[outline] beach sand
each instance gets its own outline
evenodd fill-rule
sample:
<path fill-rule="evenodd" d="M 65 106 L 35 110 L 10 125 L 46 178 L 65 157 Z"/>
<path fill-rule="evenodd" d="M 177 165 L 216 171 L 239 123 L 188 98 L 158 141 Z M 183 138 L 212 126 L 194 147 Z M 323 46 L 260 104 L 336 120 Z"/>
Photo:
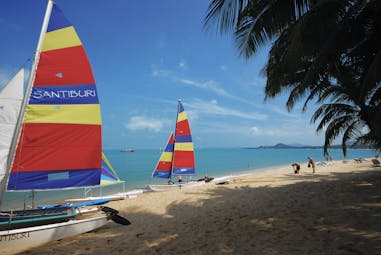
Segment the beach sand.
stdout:
<path fill-rule="evenodd" d="M 346 162 L 336 160 L 327 166 L 317 166 L 315 175 L 306 164 L 302 164 L 300 174 L 294 175 L 291 165 L 241 177 L 225 185 L 216 185 L 209 183 L 201 187 L 171 191 L 145 193 L 135 198 L 112 202 L 110 206 L 120 211 L 120 215 L 129 219 L 133 225 L 124 226 L 111 222 L 104 227 L 92 232 L 53 242 L 23 251 L 19 250 L 2 251 L 2 254 L 71 254 L 75 255 L 88 254 L 251 254 L 381 254 L 381 168 L 373 167 L 370 160 L 360 163 L 351 160 Z"/>

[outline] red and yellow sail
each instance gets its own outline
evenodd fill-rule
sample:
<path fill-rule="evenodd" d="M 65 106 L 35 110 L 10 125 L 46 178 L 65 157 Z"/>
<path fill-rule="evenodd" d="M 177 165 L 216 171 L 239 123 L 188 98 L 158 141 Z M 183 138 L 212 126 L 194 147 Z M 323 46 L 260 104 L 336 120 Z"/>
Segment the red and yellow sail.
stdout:
<path fill-rule="evenodd" d="M 190 175 L 195 174 L 195 169 L 194 150 L 189 122 L 186 112 L 185 112 L 182 104 L 179 100 L 178 104 L 178 108 L 177 121 L 175 133 L 175 142 L 173 159 L 172 172 L 173 175 Z"/>
<path fill-rule="evenodd" d="M 171 133 L 168 140 L 167 144 L 163 152 L 162 153 L 160 158 L 156 166 L 152 175 L 153 177 L 162 178 L 169 178 L 171 177 L 172 165 L 174 146 L 174 137 L 173 133 Z"/>
<path fill-rule="evenodd" d="M 176 125 L 175 134 L 171 133 L 167 143 L 166 147 L 161 156 L 156 166 L 152 175 L 153 177 L 162 178 L 166 178 L 171 179 L 171 175 L 191 175 L 195 174 L 195 165 L 194 150 L 191 133 L 190 127 L 187 115 L 183 107 L 181 102 L 179 100 L 178 105 L 177 120 Z"/>
<path fill-rule="evenodd" d="M 7 189 L 12 190 L 41 189 L 49 189 L 95 185 L 99 185 L 102 166 L 101 117 L 97 92 L 92 70 L 83 46 L 73 26 L 65 17 L 57 5 L 53 4 L 52 10 L 44 40 L 42 44 L 41 51 L 29 100 L 26 108 L 21 130 L 9 178 Z"/>

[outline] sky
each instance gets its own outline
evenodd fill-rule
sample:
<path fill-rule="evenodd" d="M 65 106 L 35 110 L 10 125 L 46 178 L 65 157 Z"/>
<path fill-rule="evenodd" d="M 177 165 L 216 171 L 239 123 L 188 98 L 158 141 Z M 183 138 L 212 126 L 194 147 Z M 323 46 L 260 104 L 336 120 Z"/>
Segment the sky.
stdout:
<path fill-rule="evenodd" d="M 281 143 L 289 144 L 320 145 L 324 144 L 324 133 L 316 133 L 316 124 L 311 124 L 310 119 L 317 106 L 311 105 L 306 112 L 302 112 L 300 103 L 290 113 L 285 109 L 287 93 L 270 100 L 264 100 L 264 88 L 267 78 L 260 74 L 266 63 L 271 45 L 265 46 L 248 61 L 239 55 L 232 36 L 218 34 L 214 28 L 205 30 L 203 23 L 210 0 L 162 0 L 158 1 L 138 0 L 115 0 L 111 1 L 89 0 L 56 0 L 57 4 L 74 26 L 84 46 L 92 67 L 96 82 L 102 115 L 103 146 L 105 149 L 140 148 L 157 148 L 164 147 L 170 133 L 174 130 L 177 110 L 177 100 L 181 99 L 190 122 L 194 146 L 198 148 L 221 147 L 251 147 Z M 23 66 L 30 68 L 32 58 L 37 44 L 46 7 L 47 0 L 20 0 L 16 1 L 0 0 L 0 88 Z"/>

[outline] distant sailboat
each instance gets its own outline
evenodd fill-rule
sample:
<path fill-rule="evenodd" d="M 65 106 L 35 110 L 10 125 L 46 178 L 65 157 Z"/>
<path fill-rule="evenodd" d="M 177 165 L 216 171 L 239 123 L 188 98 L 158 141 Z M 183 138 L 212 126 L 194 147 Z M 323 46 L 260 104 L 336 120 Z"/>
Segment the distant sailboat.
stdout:
<path fill-rule="evenodd" d="M 128 148 L 129 149 L 121 149 L 120 152 L 133 152 L 136 150 L 132 149 Z"/>
<path fill-rule="evenodd" d="M 1 168 L 3 171 L 0 192 L 0 207 L 4 191 L 18 191 L 60 189 L 100 185 L 102 166 L 101 124 L 100 109 L 95 83 L 89 62 L 81 42 L 74 28 L 54 2 L 49 0 L 31 72 L 27 89 L 14 132 L 6 163 L 2 162 Z M 71 207 L 63 208 L 62 212 L 59 208 L 12 211 L 2 211 L 0 219 L 0 248 L 17 247 L 60 239 L 77 234 L 87 232 L 105 225 L 110 218 L 123 223 L 116 211 L 111 208 L 104 208 L 104 213 L 85 219 L 70 219 L 77 216 L 78 211 Z"/>
<path fill-rule="evenodd" d="M 123 192 L 119 192 L 106 195 L 92 196 L 85 196 L 82 198 L 73 198 L 64 200 L 67 203 L 79 203 L 102 200 L 107 199 L 110 201 L 122 200 L 132 196 L 144 193 L 142 189 L 138 189 L 125 192 L 125 188 L 123 185 Z M 124 185 L 125 181 L 121 180 L 104 153 L 102 153 L 102 164 L 101 181 L 100 186 L 96 186 L 99 188 L 102 188 L 102 186 L 110 185 L 114 185 L 122 183 Z"/>
<path fill-rule="evenodd" d="M 187 115 L 180 100 L 178 102 L 178 107 L 176 124 L 175 133 L 171 133 L 166 146 L 152 174 L 153 178 L 161 178 L 168 179 L 168 185 L 149 185 L 149 188 L 153 190 L 166 190 L 178 187 L 192 187 L 204 184 L 203 182 L 184 182 L 182 181 L 175 184 L 171 177 L 176 176 L 187 176 L 195 174 L 195 165 L 194 150 L 189 122 Z"/>

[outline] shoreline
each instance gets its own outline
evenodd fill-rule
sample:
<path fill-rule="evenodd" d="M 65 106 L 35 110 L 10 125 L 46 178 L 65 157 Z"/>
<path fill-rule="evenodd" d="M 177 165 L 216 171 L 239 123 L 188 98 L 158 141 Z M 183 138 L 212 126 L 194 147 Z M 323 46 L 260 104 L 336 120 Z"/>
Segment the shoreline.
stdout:
<path fill-rule="evenodd" d="M 34 255 L 41 254 L 108 254 L 112 255 L 127 254 L 277 254 L 381 254 L 381 167 L 373 167 L 368 158 L 365 162 L 357 163 L 353 160 L 345 163 L 340 159 L 327 166 L 317 166 L 315 175 L 305 164 L 301 164 L 300 174 L 294 174 L 291 165 L 239 177 L 224 185 L 206 184 L 200 187 L 159 192 L 147 192 L 130 199 L 110 202 L 109 206 L 119 210 L 121 216 L 125 217 L 133 223 L 129 226 L 123 226 L 110 222 L 106 226 L 95 231 L 49 243 L 24 251 L 15 249 L 4 251 L 4 254 Z"/>

